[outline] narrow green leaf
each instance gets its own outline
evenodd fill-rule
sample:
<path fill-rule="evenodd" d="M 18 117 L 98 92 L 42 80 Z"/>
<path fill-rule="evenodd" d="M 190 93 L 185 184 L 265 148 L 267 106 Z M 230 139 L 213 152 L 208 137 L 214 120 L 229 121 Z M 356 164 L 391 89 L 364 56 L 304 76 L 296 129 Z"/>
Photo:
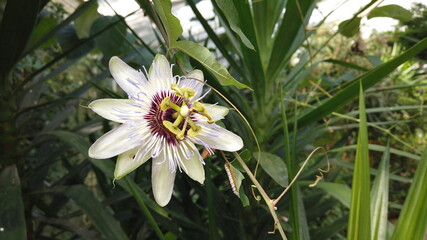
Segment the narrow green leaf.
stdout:
<path fill-rule="evenodd" d="M 330 113 L 335 111 L 349 102 L 356 97 L 359 90 L 359 81 L 362 81 L 364 88 L 367 89 L 375 84 L 381 80 L 400 65 L 414 56 L 420 52 L 427 48 L 427 38 L 425 38 L 421 41 L 399 56 L 390 61 L 379 66 L 373 69 L 361 76 L 354 80 L 345 88 L 336 94 L 331 98 L 323 102 L 314 109 L 311 109 L 301 115 L 298 120 L 298 127 L 302 127 L 306 126 L 311 123 L 315 122 L 321 119 Z"/>
<path fill-rule="evenodd" d="M 407 21 L 411 20 L 413 15 L 412 12 L 398 5 L 392 4 L 391 5 L 387 5 L 375 8 L 368 14 L 368 19 L 374 18 L 377 17 L 387 17 L 396 19 L 404 22 Z"/>
<path fill-rule="evenodd" d="M 216 2 L 224 14 L 232 30 L 238 35 L 245 46 L 253 50 L 254 50 L 254 47 L 250 41 L 245 35 L 240 27 L 239 14 L 232 0 L 216 0 Z"/>
<path fill-rule="evenodd" d="M 111 214 L 95 197 L 85 186 L 76 185 L 71 187 L 65 192 L 66 196 L 73 200 L 90 219 L 106 239 L 115 239 L 119 240 L 128 239 L 120 224 Z"/>
<path fill-rule="evenodd" d="M 360 17 L 357 17 L 352 19 L 346 20 L 340 23 L 338 27 L 338 32 L 342 34 L 343 36 L 347 37 L 351 37 L 357 34 L 359 31 L 361 19 Z"/>
<path fill-rule="evenodd" d="M 362 83 L 360 81 L 359 104 L 360 120 L 358 138 L 357 149 L 355 159 L 355 166 L 352 183 L 352 190 L 350 206 L 349 224 L 348 228 L 347 239 L 351 240 L 370 239 L 371 235 L 370 212 L 370 173 L 369 160 L 368 143 L 367 124 L 364 99 Z"/>
<path fill-rule="evenodd" d="M 244 76 L 245 74 L 230 53 L 223 42 L 220 40 L 220 36 L 215 33 L 215 32 L 209 24 L 208 22 L 202 15 L 197 8 L 195 2 L 194 4 L 194 0 L 188 0 L 187 3 L 191 8 L 196 17 L 199 21 L 208 35 L 210 40 L 214 43 L 217 48 L 221 53 L 227 60 L 232 68 L 239 72 L 240 76 Z"/>
<path fill-rule="evenodd" d="M 126 40 L 127 36 L 127 27 L 123 22 L 119 22 L 121 19 L 117 16 L 104 16 L 96 19 L 93 23 L 91 27 L 91 33 L 92 35 L 105 29 L 114 24 L 114 26 L 110 28 L 95 38 L 95 42 L 96 46 L 100 49 L 104 56 L 104 60 L 109 60 L 113 56 L 122 55 L 128 52 L 132 49 Z"/>
<path fill-rule="evenodd" d="M 97 18 L 101 16 L 97 11 L 98 7 L 98 3 L 96 1 L 94 4 L 90 5 L 90 7 L 74 21 L 74 25 L 76 30 L 77 35 L 80 39 L 89 37 L 90 36 L 91 28 L 92 25 Z M 84 2 L 82 5 L 85 4 Z"/>
<path fill-rule="evenodd" d="M 46 17 L 41 19 L 32 33 L 27 45 L 30 46 L 34 45 L 38 42 L 49 32 L 56 26 L 57 22 L 54 18 L 48 17 Z M 55 39 L 53 35 L 51 38 L 46 41 L 39 47 L 43 48 L 48 47 L 53 44 L 55 43 Z"/>
<path fill-rule="evenodd" d="M 183 52 L 199 62 L 211 72 L 213 73 L 218 80 L 222 85 L 231 85 L 235 86 L 239 88 L 250 88 L 247 86 L 239 82 L 231 76 L 225 67 L 215 60 L 214 56 L 210 52 L 207 48 L 200 45 L 196 43 L 189 41 L 179 41 L 174 43 L 173 47 Z"/>
<path fill-rule="evenodd" d="M 390 153 L 400 156 L 408 158 L 415 160 L 419 160 L 420 159 L 420 155 L 413 154 L 409 152 L 408 152 L 393 148 L 388 148 L 390 149 Z M 350 145 L 346 146 L 332 149 L 331 148 L 330 152 L 339 152 L 356 149 L 357 146 L 355 145 Z M 369 144 L 369 146 L 368 146 L 370 151 L 375 151 L 382 152 L 386 151 L 386 147 L 384 146 L 379 145 L 375 144 Z"/>
<path fill-rule="evenodd" d="M 0 220 L 0 239 L 12 239 L 21 240 L 27 239 L 26 226 L 24 211 L 24 206 L 21 195 L 21 186 L 17 168 L 16 165 L 11 165 L 4 168 L 0 174 Z"/>
<path fill-rule="evenodd" d="M 47 41 L 58 34 L 61 30 L 63 28 L 69 25 L 70 24 L 88 9 L 90 9 L 92 5 L 97 3 L 97 0 L 89 0 L 85 2 L 70 15 L 64 20 L 62 21 L 58 24 L 50 31 L 43 36 L 40 40 L 35 43 L 31 45 L 28 44 L 26 49 L 24 55 L 29 53 L 40 46 L 45 42 Z"/>
<path fill-rule="evenodd" d="M 394 240 L 406 239 L 417 240 L 424 240 L 427 232 L 427 189 L 426 185 L 427 181 L 427 147 L 423 153 L 416 171 L 415 173 L 414 180 L 410 188 L 402 210 L 396 226 L 395 230 L 391 239 Z"/>
<path fill-rule="evenodd" d="M 286 166 L 283 160 L 278 156 L 274 154 L 266 152 L 260 152 L 260 157 L 259 162 L 261 166 L 269 176 L 273 178 L 273 180 L 281 186 L 283 187 L 287 187 L 288 185 L 288 171 Z M 253 155 L 256 159 L 258 156 L 258 152 L 254 152 Z"/>
<path fill-rule="evenodd" d="M 284 64 L 289 60 L 293 53 L 302 43 L 306 37 L 305 27 L 316 4 L 316 0 L 308 0 L 304 1 L 294 0 L 288 0 L 286 3 L 286 10 L 282 22 L 280 22 L 271 52 L 268 69 L 266 72 L 269 76 L 277 76 L 278 73 L 283 70 Z"/>
<path fill-rule="evenodd" d="M 140 209 L 146 217 L 151 226 L 160 240 L 164 240 L 166 238 L 165 237 L 156 222 L 146 205 L 141 196 L 138 192 L 136 187 L 137 185 L 126 176 L 124 179 L 126 182 L 132 193 L 140 208 Z"/>
<path fill-rule="evenodd" d="M 371 238 L 373 240 L 387 240 L 388 211 L 389 175 L 390 146 L 388 142 L 386 147 L 381 161 L 379 165 L 378 172 L 373 184 L 371 192 L 371 209 L 372 213 L 371 218 L 372 222 L 371 229 L 372 227 Z"/>
<path fill-rule="evenodd" d="M 327 59 L 322 61 L 322 62 L 326 62 L 335 64 L 340 65 L 345 67 L 354 69 L 363 71 L 367 71 L 370 70 L 366 68 L 358 65 L 357 64 L 349 63 L 344 61 L 333 59 Z"/>
<path fill-rule="evenodd" d="M 171 11 L 172 9 L 172 4 L 170 0 L 153 0 L 154 6 L 167 34 L 168 41 L 169 47 L 173 48 L 174 44 L 178 39 L 183 31 L 182 27 L 180 23 L 179 19 L 174 16 Z"/>
<path fill-rule="evenodd" d="M 217 190 L 213 183 L 212 170 L 211 171 L 212 166 L 210 162 L 207 162 L 206 173 L 206 180 L 205 180 L 207 196 L 207 204 L 208 220 L 209 222 L 208 227 L 209 235 L 211 239 L 219 239 L 218 226 L 218 210 L 219 210 L 217 205 L 215 199 L 218 195 L 217 194 Z"/>

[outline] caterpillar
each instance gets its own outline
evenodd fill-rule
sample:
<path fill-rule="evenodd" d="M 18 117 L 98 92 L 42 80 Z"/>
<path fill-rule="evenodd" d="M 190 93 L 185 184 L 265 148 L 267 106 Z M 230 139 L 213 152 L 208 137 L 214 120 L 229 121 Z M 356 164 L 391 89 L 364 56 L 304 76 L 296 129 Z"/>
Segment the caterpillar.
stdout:
<path fill-rule="evenodd" d="M 227 173 L 228 177 L 231 187 L 232 190 L 234 194 L 238 197 L 239 197 L 239 195 L 238 190 L 236 184 L 237 186 L 237 181 L 232 168 L 230 163 L 227 161 L 226 161 L 224 166 Z"/>

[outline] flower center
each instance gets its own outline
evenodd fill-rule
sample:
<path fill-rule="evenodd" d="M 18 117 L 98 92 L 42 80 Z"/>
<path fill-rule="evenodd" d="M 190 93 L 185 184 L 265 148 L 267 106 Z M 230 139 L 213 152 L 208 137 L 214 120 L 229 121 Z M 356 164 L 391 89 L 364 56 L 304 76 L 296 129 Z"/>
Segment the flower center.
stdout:
<path fill-rule="evenodd" d="M 194 102 L 192 106 L 191 105 L 189 109 L 189 98 L 195 96 L 195 90 L 188 88 L 179 88 L 176 84 L 172 84 L 171 89 L 175 91 L 175 95 L 181 97 L 182 101 L 181 106 L 172 101 L 170 97 L 165 97 L 162 101 L 160 105 L 160 110 L 167 111 L 172 108 L 176 113 L 176 117 L 173 122 L 168 119 L 162 121 L 163 126 L 176 136 L 176 139 L 180 141 L 184 140 L 185 136 L 195 137 L 201 132 L 202 128 L 196 125 L 191 117 L 192 113 L 196 112 L 197 113 L 208 118 L 208 123 L 212 123 L 214 122 L 206 107 L 200 102 Z"/>
<path fill-rule="evenodd" d="M 178 145 L 178 140 L 175 134 L 171 132 L 163 125 L 163 121 L 169 121 L 174 122 L 179 116 L 178 112 L 172 108 L 168 108 L 163 110 L 161 108 L 161 104 L 164 99 L 169 98 L 172 104 L 178 105 L 182 105 L 184 101 L 182 97 L 180 97 L 173 93 L 169 91 L 161 91 L 153 96 L 149 112 L 144 116 L 147 121 L 152 134 L 155 135 L 161 136 L 165 138 L 167 143 L 173 145 Z"/>

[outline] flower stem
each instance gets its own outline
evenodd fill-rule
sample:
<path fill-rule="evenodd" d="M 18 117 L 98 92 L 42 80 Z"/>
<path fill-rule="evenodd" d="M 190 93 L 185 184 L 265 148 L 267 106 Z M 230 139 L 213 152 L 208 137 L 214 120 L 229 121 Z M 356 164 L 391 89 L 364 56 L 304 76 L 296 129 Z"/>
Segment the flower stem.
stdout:
<path fill-rule="evenodd" d="M 287 240 L 287 238 L 281 225 L 277 215 L 276 212 L 275 208 L 272 201 L 267 194 L 255 177 L 237 152 L 233 152 L 233 154 L 237 160 L 243 168 L 247 174 L 258 190 L 262 197 L 266 203 L 274 220 L 274 230 L 278 230 L 282 238 L 282 239 Z"/>
<path fill-rule="evenodd" d="M 137 192 L 135 188 L 133 183 L 130 181 L 128 177 L 125 177 L 125 180 L 131 191 L 141 210 L 146 217 L 150 224 L 154 230 L 159 239 L 164 240 L 165 238 L 159 227 L 153 217 L 149 210 L 140 196 Z"/>

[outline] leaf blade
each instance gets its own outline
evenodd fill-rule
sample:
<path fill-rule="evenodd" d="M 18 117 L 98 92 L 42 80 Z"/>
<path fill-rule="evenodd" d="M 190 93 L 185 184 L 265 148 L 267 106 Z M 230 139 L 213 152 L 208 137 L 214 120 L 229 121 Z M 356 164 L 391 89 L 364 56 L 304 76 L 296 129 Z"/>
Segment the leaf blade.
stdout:
<path fill-rule="evenodd" d="M 288 170 L 286 166 L 284 161 L 278 156 L 274 154 L 266 152 L 254 152 L 253 154 L 255 158 L 257 158 L 259 153 L 260 157 L 259 162 L 261 166 L 268 175 L 273 178 L 273 180 L 281 186 L 283 187 L 287 187 L 288 185 Z"/>
<path fill-rule="evenodd" d="M 361 76 L 356 79 L 345 88 L 336 94 L 331 98 L 323 102 L 313 110 L 309 110 L 301 115 L 298 119 L 298 127 L 300 128 L 317 121 L 321 119 L 330 113 L 343 106 L 356 97 L 359 90 L 359 80 L 362 81 L 364 88 L 366 89 L 374 85 L 400 65 L 414 56 L 423 50 L 427 48 L 427 38 L 424 39 L 409 49 L 401 55 L 388 62 L 381 65 L 371 70 L 365 74 Z"/>
<path fill-rule="evenodd" d="M 169 0 L 153 0 L 154 6 L 167 34 L 168 41 L 169 47 L 173 47 L 174 43 L 178 40 L 183 31 L 182 27 L 178 18 L 177 18 L 171 13 L 172 5 L 171 1 Z"/>
<path fill-rule="evenodd" d="M 179 41 L 175 43 L 173 47 L 183 52 L 199 62 L 211 72 L 213 73 L 218 80 L 222 85 L 231 85 L 235 86 L 239 88 L 249 88 L 248 86 L 239 82 L 231 76 L 225 67 L 215 60 L 214 56 L 210 53 L 208 49 L 196 43 L 189 41 Z"/>
<path fill-rule="evenodd" d="M 0 204 L 0 226 L 2 227 L 2 231 L 0 231 L 0 239 L 27 239 L 25 218 L 24 211 L 24 206 L 21 195 L 21 186 L 17 168 L 16 165 L 11 165 L 4 168 L 0 174 L 0 200 L 3 204 Z"/>
<path fill-rule="evenodd" d="M 404 239 L 417 239 L 422 240 L 427 232 L 427 204 L 425 204 L 427 201 L 427 188 L 424 186 L 427 181 L 427 147 L 423 153 L 416 171 L 413 182 L 410 188 L 399 218 L 394 232 L 391 239 L 393 240 Z"/>
<path fill-rule="evenodd" d="M 253 50 L 255 49 L 253 45 L 243 32 L 241 28 L 239 27 L 240 23 L 239 18 L 239 14 L 232 0 L 215 0 L 217 4 L 224 14 L 231 28 L 239 37 L 243 43 L 246 47 Z"/>
<path fill-rule="evenodd" d="M 389 180 L 389 172 L 390 150 L 390 146 L 389 141 L 386 147 L 381 161 L 379 165 L 378 172 L 373 184 L 371 192 L 371 196 L 372 222 L 372 240 L 383 240 L 387 239 L 388 211 Z"/>
<path fill-rule="evenodd" d="M 368 141 L 367 124 L 364 99 L 362 83 L 360 82 L 361 85 L 359 89 L 359 104 L 360 120 L 358 138 L 356 155 L 355 160 L 355 168 L 352 183 L 352 189 L 350 207 L 349 223 L 348 228 L 347 238 L 351 240 L 364 239 L 368 239 L 371 237 L 370 210 L 370 198 L 365 196 L 370 196 L 370 177 L 369 158 Z"/>
<path fill-rule="evenodd" d="M 407 21 L 411 20 L 413 15 L 412 12 L 398 5 L 392 4 L 388 5 L 387 5 L 375 8 L 371 11 L 370 11 L 368 15 L 368 19 L 374 18 L 377 17 L 387 17 L 396 19 L 404 22 Z"/>
<path fill-rule="evenodd" d="M 115 239 L 119 240 L 128 238 L 118 222 L 95 197 L 87 188 L 82 185 L 76 185 L 71 187 L 65 192 L 66 196 L 73 200 L 85 213 L 93 222 L 97 228 L 106 238 L 111 239 Z"/>

